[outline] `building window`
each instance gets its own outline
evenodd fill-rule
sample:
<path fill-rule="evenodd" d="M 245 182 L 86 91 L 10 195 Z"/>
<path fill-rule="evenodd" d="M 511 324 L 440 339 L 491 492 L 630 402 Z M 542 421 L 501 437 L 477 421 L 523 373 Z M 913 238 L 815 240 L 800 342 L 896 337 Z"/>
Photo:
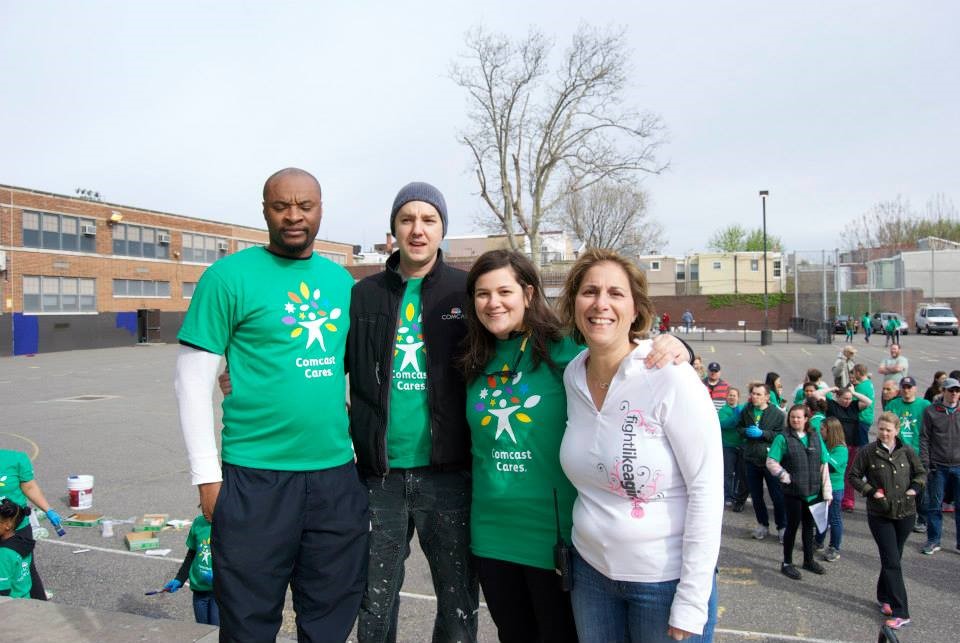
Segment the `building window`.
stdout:
<path fill-rule="evenodd" d="M 238 240 L 234 243 L 236 243 L 237 251 L 244 250 L 248 248 L 258 246 L 262 246 L 263 244 L 259 242 L 242 240 Z"/>
<path fill-rule="evenodd" d="M 758 272 L 759 270 L 759 260 L 757 259 L 751 259 L 750 262 L 750 271 L 754 272 Z"/>
<path fill-rule="evenodd" d="M 338 264 L 342 265 L 346 265 L 346 255 L 341 253 L 326 252 L 322 251 L 318 251 L 318 254 Z"/>
<path fill-rule="evenodd" d="M 183 233 L 182 260 L 188 262 L 212 264 L 227 252 L 229 244 L 225 238 L 221 238 L 197 234 Z"/>
<path fill-rule="evenodd" d="M 32 276 L 23 276 L 23 309 L 25 313 L 59 313 L 82 312 L 96 312 L 96 296 L 95 279 L 89 278 Z"/>
<path fill-rule="evenodd" d="M 650 270 L 653 271 L 660 271 L 661 269 L 661 262 L 659 261 L 651 261 L 650 266 Z"/>
<path fill-rule="evenodd" d="M 689 266 L 690 280 L 693 281 L 699 281 L 699 262 L 697 261 L 695 262 L 691 262 Z"/>
<path fill-rule="evenodd" d="M 165 259 L 169 258 L 169 245 L 170 235 L 169 230 L 158 229 L 130 224 L 115 224 L 112 231 L 113 237 L 113 255 Z"/>
<path fill-rule="evenodd" d="M 96 251 L 96 223 L 94 219 L 30 211 L 24 211 L 22 218 L 23 247 L 93 253 Z"/>
<path fill-rule="evenodd" d="M 721 270 L 721 262 L 719 261 L 713 261 L 712 266 L 713 270 Z"/>
<path fill-rule="evenodd" d="M 676 281 L 686 281 L 686 275 L 685 262 L 678 262 L 676 265 Z"/>
<path fill-rule="evenodd" d="M 182 298 L 192 298 L 197 284 L 197 282 L 183 282 L 182 287 Z"/>
<path fill-rule="evenodd" d="M 166 281 L 140 280 L 126 279 L 113 279 L 113 293 L 114 297 L 170 297 L 170 282 Z"/>
<path fill-rule="evenodd" d="M 773 277 L 781 277 L 781 260 L 773 260 Z"/>

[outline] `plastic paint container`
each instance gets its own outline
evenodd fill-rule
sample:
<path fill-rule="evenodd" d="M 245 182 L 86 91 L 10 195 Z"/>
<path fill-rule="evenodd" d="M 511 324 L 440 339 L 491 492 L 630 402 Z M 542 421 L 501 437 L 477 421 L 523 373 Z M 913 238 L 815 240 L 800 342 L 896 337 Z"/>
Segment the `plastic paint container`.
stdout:
<path fill-rule="evenodd" d="M 88 509 L 92 507 L 93 499 L 94 476 L 90 475 L 73 475 L 68 477 L 67 482 L 67 490 L 69 498 L 69 507 L 74 510 Z"/>

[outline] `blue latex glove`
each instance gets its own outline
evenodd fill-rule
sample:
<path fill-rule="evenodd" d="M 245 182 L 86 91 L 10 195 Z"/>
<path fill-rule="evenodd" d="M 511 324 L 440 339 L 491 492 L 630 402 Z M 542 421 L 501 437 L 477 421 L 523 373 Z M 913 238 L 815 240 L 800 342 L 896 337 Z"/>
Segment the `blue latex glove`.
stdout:
<path fill-rule="evenodd" d="M 45 514 L 47 518 L 59 536 L 65 535 L 65 532 L 62 527 L 61 518 L 59 514 L 53 508 L 46 510 Z"/>
<path fill-rule="evenodd" d="M 756 425 L 748 427 L 745 431 L 745 437 L 752 439 L 757 439 L 762 438 L 763 434 L 762 430 Z"/>
<path fill-rule="evenodd" d="M 177 591 L 182 587 L 182 583 L 178 579 L 174 579 L 164 584 L 163 590 L 171 593 L 175 593 Z"/>

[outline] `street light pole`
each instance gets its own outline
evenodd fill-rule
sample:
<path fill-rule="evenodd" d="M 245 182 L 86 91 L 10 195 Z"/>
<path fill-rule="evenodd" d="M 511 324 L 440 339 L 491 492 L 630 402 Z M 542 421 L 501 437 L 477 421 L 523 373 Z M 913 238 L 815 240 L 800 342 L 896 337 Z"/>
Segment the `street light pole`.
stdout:
<path fill-rule="evenodd" d="M 767 249 L 766 212 L 766 199 L 769 194 L 769 190 L 760 190 L 759 193 L 762 203 L 763 229 L 763 251 L 764 297 L 763 301 L 764 305 L 764 326 L 761 332 L 761 346 L 772 345 L 772 333 L 769 326 L 768 291 L 768 272 Z"/>

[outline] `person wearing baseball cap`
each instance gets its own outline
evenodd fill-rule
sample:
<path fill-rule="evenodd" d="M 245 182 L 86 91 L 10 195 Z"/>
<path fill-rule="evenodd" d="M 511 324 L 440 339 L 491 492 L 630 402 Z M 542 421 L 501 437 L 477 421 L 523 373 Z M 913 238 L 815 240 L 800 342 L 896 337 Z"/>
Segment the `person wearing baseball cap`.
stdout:
<path fill-rule="evenodd" d="M 884 409 L 900 417 L 900 437 L 904 443 L 910 446 L 919 453 L 921 420 L 926 409 L 930 406 L 930 402 L 918 396 L 917 381 L 911 376 L 907 376 L 900 379 L 900 395 L 890 400 Z M 917 533 L 926 532 L 926 519 L 927 513 L 925 501 L 926 491 L 926 486 L 917 504 L 918 517 L 913 529 Z"/>
<path fill-rule="evenodd" d="M 928 472 L 927 541 L 921 552 L 930 556 L 941 549 L 942 517 L 942 505 L 945 489 L 951 482 L 955 485 L 960 484 L 960 415 L 957 411 L 960 400 L 960 380 L 949 376 L 943 383 L 942 400 L 929 406 L 923 413 L 920 434 L 920 459 Z M 955 512 L 957 548 L 960 552 L 960 512 Z"/>

